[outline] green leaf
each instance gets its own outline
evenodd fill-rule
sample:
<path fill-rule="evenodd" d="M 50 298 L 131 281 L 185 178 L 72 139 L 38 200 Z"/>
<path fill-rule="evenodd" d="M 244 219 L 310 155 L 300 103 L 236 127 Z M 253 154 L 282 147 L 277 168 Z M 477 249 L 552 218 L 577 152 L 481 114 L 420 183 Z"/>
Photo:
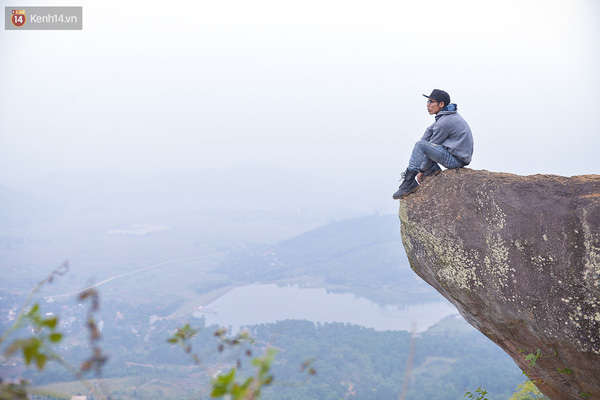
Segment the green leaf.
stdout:
<path fill-rule="evenodd" d="M 537 348 L 537 352 L 538 353 L 534 354 L 531 353 L 524 357 L 528 362 L 529 360 L 530 366 L 535 366 L 536 361 L 541 357 L 541 350 Z"/>
<path fill-rule="evenodd" d="M 37 353 L 37 349 L 33 347 L 28 345 L 29 346 L 24 346 L 22 349 L 26 365 L 30 365 L 31 362 L 33 358 L 36 354 Z"/>
<path fill-rule="evenodd" d="M 58 317 L 57 316 L 53 316 L 53 317 L 46 319 L 42 321 L 42 326 L 46 326 L 52 329 L 54 329 L 56 326 L 58 321 Z"/>
<path fill-rule="evenodd" d="M 223 396 L 228 393 L 228 391 L 227 387 L 225 387 L 214 385 L 211 394 L 211 398 L 218 398 Z"/>
<path fill-rule="evenodd" d="M 213 390 L 211 393 L 211 397 L 215 398 L 224 396 L 226 394 L 230 394 L 231 386 L 234 381 L 236 370 L 237 369 L 233 368 L 226 374 L 222 374 L 217 377 L 213 382 Z"/>
<path fill-rule="evenodd" d="M 31 363 L 32 359 L 36 357 L 41 344 L 38 338 L 33 337 L 26 340 L 22 341 L 22 349 L 24 358 L 27 365 Z"/>
<path fill-rule="evenodd" d="M 254 377 L 248 377 L 245 382 L 240 386 L 239 385 L 240 390 L 244 390 L 244 391 L 248 389 L 254 380 Z"/>
<path fill-rule="evenodd" d="M 36 357 L 36 363 L 38 370 L 42 370 L 44 368 L 46 361 L 46 355 L 42 353 L 38 353 Z"/>
<path fill-rule="evenodd" d="M 61 341 L 63 337 L 63 335 L 62 333 L 54 332 L 49 335 L 49 339 L 51 343 L 57 343 Z"/>
<path fill-rule="evenodd" d="M 559 373 L 573 374 L 574 372 L 575 371 L 569 368 L 557 368 Z"/>
<path fill-rule="evenodd" d="M 235 399 L 242 398 L 241 396 L 244 394 L 245 390 L 245 388 L 244 387 L 237 384 L 234 384 L 232 388 L 231 389 L 230 393 L 233 397 Z"/>

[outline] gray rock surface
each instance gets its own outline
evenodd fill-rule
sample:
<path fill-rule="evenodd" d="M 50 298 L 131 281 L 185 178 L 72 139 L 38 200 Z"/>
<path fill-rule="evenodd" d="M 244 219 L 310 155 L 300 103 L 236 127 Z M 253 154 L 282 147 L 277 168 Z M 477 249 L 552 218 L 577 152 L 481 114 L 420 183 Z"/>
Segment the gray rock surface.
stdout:
<path fill-rule="evenodd" d="M 413 270 L 455 305 L 467 321 L 506 351 L 546 396 L 552 399 L 600 399 L 600 175 L 565 177 L 549 175 L 522 176 L 465 169 L 445 171 L 437 176 L 426 179 L 416 192 L 401 200 L 399 213 L 403 243 Z"/>

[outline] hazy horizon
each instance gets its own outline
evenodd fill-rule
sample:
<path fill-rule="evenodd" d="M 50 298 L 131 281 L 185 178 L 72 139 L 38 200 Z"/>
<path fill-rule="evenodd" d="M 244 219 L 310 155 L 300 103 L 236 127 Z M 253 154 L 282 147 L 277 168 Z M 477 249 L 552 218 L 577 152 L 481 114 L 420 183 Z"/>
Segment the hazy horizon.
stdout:
<path fill-rule="evenodd" d="M 3 31 L 0 88 L 0 184 L 10 184 L 60 171 L 119 173 L 128 176 L 150 176 L 166 172 L 188 173 L 254 164 L 308 174 L 343 185 L 373 184 L 392 194 L 415 141 L 434 119 L 426 113 L 424 94 L 437 87 L 447 90 L 474 132 L 475 151 L 471 168 L 520 174 L 546 173 L 571 176 L 598 172 L 595 150 L 600 141 L 595 129 L 594 98 L 600 87 L 599 3 L 589 0 L 574 1 L 428 2 L 382 0 L 369 3 L 335 1 L 288 3 L 263 0 L 255 2 L 183 3 L 177 9 L 139 2 L 64 2 L 60 5 L 83 5 L 83 31 Z"/>

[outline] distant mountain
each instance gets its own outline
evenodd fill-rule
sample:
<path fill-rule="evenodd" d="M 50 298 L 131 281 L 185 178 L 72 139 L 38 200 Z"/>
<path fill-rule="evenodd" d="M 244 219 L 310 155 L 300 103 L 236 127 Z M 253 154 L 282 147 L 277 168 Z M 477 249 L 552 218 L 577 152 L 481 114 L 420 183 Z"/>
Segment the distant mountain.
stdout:
<path fill-rule="evenodd" d="M 399 223 L 396 216 L 390 215 L 385 216 L 373 215 L 332 223 L 279 243 L 273 247 L 271 256 L 275 265 L 292 269 L 296 275 L 314 275 L 323 276 L 329 283 L 358 283 L 365 285 L 370 283 L 393 282 L 399 280 L 408 264 L 400 238 Z"/>
<path fill-rule="evenodd" d="M 319 280 L 327 287 L 344 291 L 351 291 L 377 301 L 389 297 L 395 297 L 403 293 L 432 294 L 436 292 L 421 281 L 410 268 L 401 240 L 399 222 L 396 215 L 379 216 L 378 214 L 334 222 L 278 243 L 273 246 L 263 246 L 241 249 L 231 254 L 230 259 L 222 264 L 221 272 L 243 281 L 272 281 L 303 277 L 311 277 Z"/>

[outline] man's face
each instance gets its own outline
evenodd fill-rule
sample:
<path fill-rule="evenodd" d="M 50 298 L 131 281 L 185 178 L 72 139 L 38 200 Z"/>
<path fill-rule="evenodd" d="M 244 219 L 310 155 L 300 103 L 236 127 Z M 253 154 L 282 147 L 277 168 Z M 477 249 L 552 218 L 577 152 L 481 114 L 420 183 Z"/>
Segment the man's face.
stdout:
<path fill-rule="evenodd" d="M 427 110 L 430 115 L 434 115 L 438 113 L 442 108 L 439 102 L 433 99 L 429 99 L 427 102 Z"/>

